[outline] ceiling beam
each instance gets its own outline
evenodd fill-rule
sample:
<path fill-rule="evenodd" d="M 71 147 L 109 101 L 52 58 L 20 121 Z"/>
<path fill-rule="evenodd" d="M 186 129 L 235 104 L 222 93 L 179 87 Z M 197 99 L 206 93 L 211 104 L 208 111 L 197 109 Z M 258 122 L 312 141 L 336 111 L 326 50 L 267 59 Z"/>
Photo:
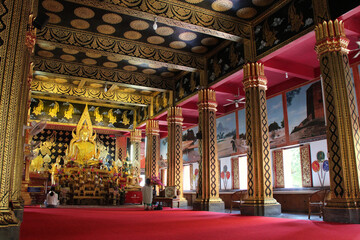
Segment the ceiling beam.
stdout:
<path fill-rule="evenodd" d="M 81 79 L 80 84 L 79 82 L 78 88 L 83 88 L 87 80 L 85 79 Z"/>
<path fill-rule="evenodd" d="M 236 18 L 221 13 L 208 10 L 184 2 L 168 0 L 160 0 L 154 1 L 150 0 L 146 0 L 129 3 L 123 0 L 109 0 L 105 1 L 93 0 L 65 0 L 69 2 L 81 4 L 88 6 L 111 11 L 130 16 L 135 16 L 142 19 L 154 21 L 155 16 L 158 22 L 171 26 L 178 27 L 192 31 L 205 34 L 224 39 L 234 41 L 239 41 L 243 38 L 249 38 L 250 34 L 251 26 L 247 23 Z"/>
<path fill-rule="evenodd" d="M 88 66 L 83 64 L 77 63 L 72 63 L 51 59 L 35 57 L 34 60 L 34 71 L 43 72 L 49 74 L 57 74 L 62 76 L 62 77 L 66 76 L 72 79 L 84 80 L 89 81 L 98 81 L 113 82 L 125 87 L 132 87 L 145 90 L 165 91 L 171 89 L 172 89 L 171 83 L 166 80 L 162 79 L 158 77 L 140 73 L 130 73 L 126 71 L 105 68 L 97 66 Z"/>
<path fill-rule="evenodd" d="M 165 67 L 187 71 L 204 70 L 205 58 L 199 55 L 188 53 L 159 46 L 131 41 L 126 39 L 117 38 L 101 34 L 58 26 L 49 24 L 41 30 L 37 32 L 37 43 L 43 43 L 60 48 L 67 48 L 84 52 L 100 54 L 103 56 L 117 57 L 126 60 L 140 60 L 145 63 L 154 64 Z"/>
<path fill-rule="evenodd" d="M 284 60 L 277 58 L 273 58 L 264 63 L 265 69 L 271 71 L 275 72 L 284 73 L 284 79 L 285 77 L 285 73 L 289 73 L 287 74 L 289 75 L 307 80 L 313 80 L 315 77 L 315 72 L 313 67 L 307 66 L 303 64 L 300 64 L 296 62 L 292 62 L 288 60 Z"/>
<path fill-rule="evenodd" d="M 108 92 L 111 92 L 117 89 L 119 87 L 115 84 L 113 84 L 110 88 L 109 90 L 108 88 Z"/>
<path fill-rule="evenodd" d="M 31 91 L 37 93 L 45 93 L 55 95 L 64 96 L 75 97 L 92 100 L 98 100 L 109 101 L 114 103 L 131 105 L 136 106 L 146 106 L 150 105 L 151 101 L 151 97 L 143 95 L 124 93 L 120 91 L 112 92 L 104 92 L 103 89 L 89 88 L 77 88 L 76 86 L 68 84 L 60 84 L 52 82 L 33 80 L 31 84 Z"/>

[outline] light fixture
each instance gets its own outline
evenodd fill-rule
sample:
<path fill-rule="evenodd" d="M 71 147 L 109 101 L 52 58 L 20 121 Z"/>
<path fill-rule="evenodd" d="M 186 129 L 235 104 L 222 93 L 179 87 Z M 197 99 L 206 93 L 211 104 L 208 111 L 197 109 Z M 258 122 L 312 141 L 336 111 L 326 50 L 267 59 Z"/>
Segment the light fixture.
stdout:
<path fill-rule="evenodd" d="M 288 73 L 286 71 L 285 76 L 285 78 L 288 79 Z"/>
<path fill-rule="evenodd" d="M 239 105 L 236 101 L 235 103 L 235 107 L 238 108 L 239 106 Z"/>
<path fill-rule="evenodd" d="M 154 30 L 157 30 L 158 26 L 157 25 L 157 17 L 155 17 L 153 27 Z"/>
<path fill-rule="evenodd" d="M 107 87 L 107 83 L 105 83 L 104 93 L 105 91 L 105 94 L 108 90 Z"/>

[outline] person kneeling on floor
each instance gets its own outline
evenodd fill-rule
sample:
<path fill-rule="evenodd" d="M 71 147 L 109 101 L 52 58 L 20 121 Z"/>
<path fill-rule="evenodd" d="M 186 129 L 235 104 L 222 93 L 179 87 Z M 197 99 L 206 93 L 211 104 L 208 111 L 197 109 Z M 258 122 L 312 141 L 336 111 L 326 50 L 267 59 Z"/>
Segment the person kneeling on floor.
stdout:
<path fill-rule="evenodd" d="M 144 209 L 147 210 L 153 210 L 152 206 L 153 196 L 153 190 L 151 185 L 151 181 L 148 177 L 146 180 L 146 184 L 142 189 L 143 201 L 144 205 Z"/>
<path fill-rule="evenodd" d="M 55 187 L 51 187 L 51 189 L 48 193 L 46 197 L 46 199 L 44 203 L 45 205 L 45 207 L 50 208 L 56 208 L 59 204 L 58 195 L 55 191 Z"/>

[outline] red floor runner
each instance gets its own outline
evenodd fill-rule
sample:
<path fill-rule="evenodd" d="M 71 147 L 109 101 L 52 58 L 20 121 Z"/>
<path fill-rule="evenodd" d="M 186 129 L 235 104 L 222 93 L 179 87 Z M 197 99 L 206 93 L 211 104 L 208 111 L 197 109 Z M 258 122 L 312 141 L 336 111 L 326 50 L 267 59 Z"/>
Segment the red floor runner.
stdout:
<path fill-rule="evenodd" d="M 360 239 L 360 225 L 327 223 L 315 221 L 286 219 L 265 217 L 242 216 L 233 214 L 206 212 L 200 212 L 166 208 L 161 211 L 145 211 L 140 208 L 69 208 L 47 209 L 35 207 L 26 207 L 24 213 L 24 219 L 21 227 L 20 240 L 32 239 L 40 240 L 44 239 L 59 240 L 71 239 L 104 240 L 110 239 L 135 240 L 173 240 L 222 239 L 226 240 L 233 239 L 269 240 L 276 239 L 287 239 L 291 240 L 302 239 L 310 240 L 314 239 L 339 240 L 345 240 Z"/>

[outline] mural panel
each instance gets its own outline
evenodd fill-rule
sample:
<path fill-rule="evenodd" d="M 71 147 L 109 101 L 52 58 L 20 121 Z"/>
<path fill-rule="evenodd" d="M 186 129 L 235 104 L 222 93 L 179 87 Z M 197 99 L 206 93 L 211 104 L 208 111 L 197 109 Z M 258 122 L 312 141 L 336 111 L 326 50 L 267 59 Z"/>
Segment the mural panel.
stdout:
<path fill-rule="evenodd" d="M 86 105 L 84 104 L 70 102 L 66 102 L 51 100 L 40 99 L 36 98 L 32 98 L 30 108 L 30 120 L 42 120 L 66 124 L 77 124 Z M 133 119 L 134 111 L 130 109 L 111 108 L 88 104 L 89 112 L 93 126 L 105 127 L 110 128 L 118 128 L 133 129 Z"/>
<path fill-rule="evenodd" d="M 198 126 L 196 126 L 196 127 L 188 129 L 184 131 L 183 132 L 183 160 L 184 164 L 187 163 L 192 163 L 201 161 L 198 147 L 199 147 L 198 139 L 196 139 L 196 135 L 198 132 Z"/>
<path fill-rule="evenodd" d="M 170 97 L 168 92 L 164 92 L 159 94 L 154 98 L 154 102 L 153 109 L 154 115 L 158 114 L 159 113 L 163 110 L 167 108 L 169 105 L 169 100 Z"/>
<path fill-rule="evenodd" d="M 217 128 L 217 135 L 218 153 L 218 157 L 220 158 L 225 157 L 237 152 L 236 139 L 236 119 L 235 112 L 228 115 L 221 117 L 216 120 Z"/>
<path fill-rule="evenodd" d="M 289 125 L 290 141 L 299 141 L 304 142 L 307 140 L 311 140 L 311 138 L 322 139 L 326 137 L 326 131 L 324 113 L 324 109 L 322 95 L 321 82 L 317 81 L 286 93 L 287 107 Z"/>
<path fill-rule="evenodd" d="M 286 140 L 285 137 L 284 119 L 283 106 L 282 95 L 278 95 L 278 96 L 271 98 L 267 100 L 267 106 L 268 116 L 269 130 L 270 144 L 271 148 L 275 147 L 281 144 L 284 144 Z"/>
<path fill-rule="evenodd" d="M 167 167 L 167 158 L 168 154 L 167 156 L 168 150 L 168 139 L 167 137 L 160 140 L 160 159 L 159 166 L 160 168 L 164 168 Z"/>
<path fill-rule="evenodd" d="M 236 140 L 236 146 L 238 150 L 240 153 L 244 153 L 247 152 L 246 137 L 246 122 L 245 113 L 245 109 L 243 109 L 238 111 L 238 118 L 239 138 L 240 139 Z"/>

